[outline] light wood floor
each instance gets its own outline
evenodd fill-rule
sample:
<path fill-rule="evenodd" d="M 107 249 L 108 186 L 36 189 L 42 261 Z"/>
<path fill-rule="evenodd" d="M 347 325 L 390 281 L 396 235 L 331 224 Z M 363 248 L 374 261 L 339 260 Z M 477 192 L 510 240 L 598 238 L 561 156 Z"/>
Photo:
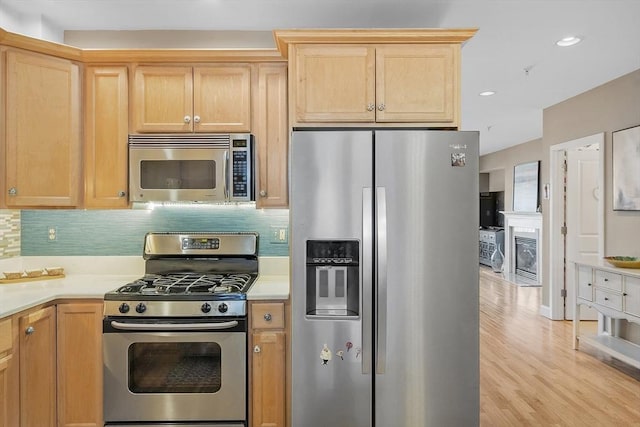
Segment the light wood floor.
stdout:
<path fill-rule="evenodd" d="M 570 321 L 552 321 L 539 314 L 541 287 L 519 287 L 502 280 L 489 269 L 480 268 L 480 358 L 481 426 L 640 426 L 640 371 L 599 354 L 596 350 L 576 351 L 572 349 L 572 326 Z M 582 328 L 595 330 L 595 322 L 583 322 Z"/>

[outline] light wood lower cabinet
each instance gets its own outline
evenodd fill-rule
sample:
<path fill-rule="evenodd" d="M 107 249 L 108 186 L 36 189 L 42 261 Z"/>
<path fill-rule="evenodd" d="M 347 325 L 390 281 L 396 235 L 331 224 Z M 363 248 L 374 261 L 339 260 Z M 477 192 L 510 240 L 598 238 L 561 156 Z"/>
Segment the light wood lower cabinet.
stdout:
<path fill-rule="evenodd" d="M 13 327 L 14 323 L 11 318 L 0 320 L 0 427 L 12 427 L 18 424 L 17 400 L 13 390 L 17 377 L 15 370 L 16 366 L 15 362 L 14 345 L 13 341 L 15 336 Z"/>
<path fill-rule="evenodd" d="M 82 301 L 78 302 L 65 302 L 16 314 L 12 317 L 0 320 L 0 427 L 103 427 L 102 375 L 102 302 Z M 13 345 L 7 350 L 8 343 Z"/>
<path fill-rule="evenodd" d="M 56 425 L 56 310 L 54 305 L 22 315 L 19 319 L 19 348 L 20 358 L 19 362 L 20 394 L 20 427 L 52 427 Z"/>
<path fill-rule="evenodd" d="M 285 306 L 283 302 L 253 302 L 250 309 L 251 323 L 251 346 L 250 351 L 251 363 L 250 386 L 250 426 L 257 427 L 284 427 L 286 423 L 286 343 L 285 320 Z"/>
<path fill-rule="evenodd" d="M 57 305 L 57 393 L 58 427 L 103 427 L 103 394 L 102 333 L 102 303 L 65 303 Z"/>

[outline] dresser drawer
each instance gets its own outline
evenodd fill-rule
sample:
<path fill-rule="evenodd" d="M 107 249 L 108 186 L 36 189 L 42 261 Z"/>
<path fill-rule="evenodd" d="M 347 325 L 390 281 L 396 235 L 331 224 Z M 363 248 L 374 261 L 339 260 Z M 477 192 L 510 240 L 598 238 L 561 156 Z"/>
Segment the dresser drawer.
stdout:
<path fill-rule="evenodd" d="M 595 302 L 600 305 L 613 309 L 613 310 L 622 311 L 622 296 L 623 295 L 596 288 L 595 291 Z"/>
<path fill-rule="evenodd" d="M 592 269 L 589 267 L 581 265 L 578 265 L 576 270 L 577 276 L 577 296 L 582 299 L 589 301 L 593 301 L 593 288 L 592 284 L 593 278 Z"/>
<path fill-rule="evenodd" d="M 253 329 L 283 329 L 285 324 L 284 321 L 284 303 L 280 302 L 274 303 L 253 303 L 251 306 L 251 323 Z"/>
<path fill-rule="evenodd" d="M 600 288 L 604 288 L 621 292 L 622 290 L 622 276 L 619 274 L 607 272 L 608 271 L 595 270 L 595 283 L 596 287 Z"/>

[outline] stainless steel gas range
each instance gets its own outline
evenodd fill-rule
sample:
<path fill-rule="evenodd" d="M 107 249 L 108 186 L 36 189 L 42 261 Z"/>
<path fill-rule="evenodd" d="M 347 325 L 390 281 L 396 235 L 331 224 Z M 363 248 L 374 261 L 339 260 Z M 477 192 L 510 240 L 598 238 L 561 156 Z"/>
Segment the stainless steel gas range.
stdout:
<path fill-rule="evenodd" d="M 103 325 L 104 381 L 104 415 L 106 426 L 199 426 L 232 427 L 247 426 L 247 322 L 246 293 L 258 276 L 257 233 L 148 233 L 144 240 L 145 276 L 106 294 Z"/>

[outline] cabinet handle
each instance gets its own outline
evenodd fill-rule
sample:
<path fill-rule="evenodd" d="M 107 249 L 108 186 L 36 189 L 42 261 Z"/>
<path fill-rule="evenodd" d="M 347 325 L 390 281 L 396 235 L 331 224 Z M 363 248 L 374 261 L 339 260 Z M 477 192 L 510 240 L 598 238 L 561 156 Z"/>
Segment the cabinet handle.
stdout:
<path fill-rule="evenodd" d="M 28 335 L 30 335 L 34 333 L 35 332 L 35 328 L 32 326 L 28 326 L 25 330 L 25 334 Z"/>
<path fill-rule="evenodd" d="M 587 286 L 589 286 L 589 287 L 593 285 L 590 283 L 588 283 Z"/>
<path fill-rule="evenodd" d="M 118 197 L 124 197 L 126 196 L 126 192 L 124 191 L 119 191 L 118 193 Z"/>
<path fill-rule="evenodd" d="M 385 109 L 385 105 L 386 104 L 383 103 L 379 104 L 378 109 L 379 111 L 383 111 Z"/>
<path fill-rule="evenodd" d="M 8 191 L 9 196 L 16 196 L 17 194 L 17 189 L 15 187 L 11 187 Z"/>
<path fill-rule="evenodd" d="M 200 116 L 196 115 L 194 117 L 194 122 L 196 123 L 200 123 Z"/>
<path fill-rule="evenodd" d="M 604 297 L 604 300 L 607 301 L 610 299 L 608 297 Z"/>
<path fill-rule="evenodd" d="M 375 108 L 375 104 L 371 103 L 369 105 L 368 103 L 367 110 L 369 111 L 373 111 Z"/>
<path fill-rule="evenodd" d="M 255 345 L 253 351 L 255 353 L 259 353 L 261 352 L 261 348 L 257 345 Z"/>
<path fill-rule="evenodd" d="M 608 278 L 604 278 L 604 281 L 607 282 L 608 280 Z"/>
<path fill-rule="evenodd" d="M 623 297 L 624 295 L 625 297 L 629 295 L 627 293 L 623 293 Z"/>
<path fill-rule="evenodd" d="M 191 119 L 191 117 L 187 115 L 184 118 L 184 123 L 190 123 Z"/>
<path fill-rule="evenodd" d="M 270 322 L 272 319 L 272 315 L 269 313 L 265 313 L 263 317 L 265 321 Z"/>
<path fill-rule="evenodd" d="M 259 193 L 259 194 L 261 197 L 265 197 L 267 196 L 267 192 L 265 190 L 261 190 Z"/>

